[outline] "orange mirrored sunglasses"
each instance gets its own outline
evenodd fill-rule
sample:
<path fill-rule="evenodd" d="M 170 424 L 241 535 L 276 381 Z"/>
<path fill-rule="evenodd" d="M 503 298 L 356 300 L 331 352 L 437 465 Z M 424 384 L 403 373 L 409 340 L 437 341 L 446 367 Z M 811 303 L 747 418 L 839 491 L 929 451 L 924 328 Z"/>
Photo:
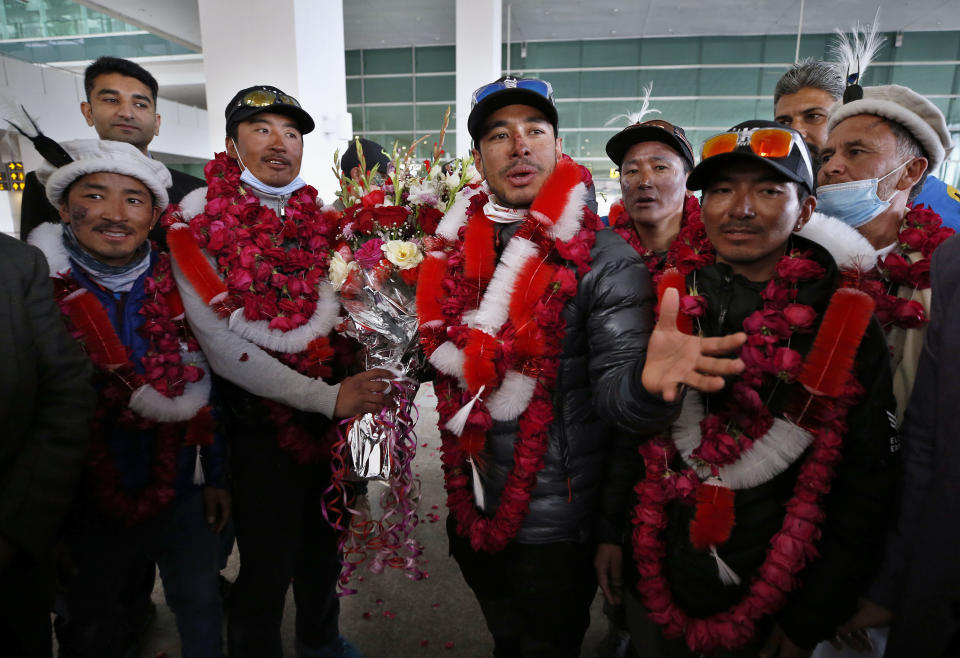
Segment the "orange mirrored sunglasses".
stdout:
<path fill-rule="evenodd" d="M 721 154 L 734 152 L 741 147 L 748 147 L 755 154 L 761 157 L 778 159 L 788 157 L 797 135 L 789 130 L 774 128 L 758 128 L 751 131 L 729 132 L 719 134 L 707 139 L 703 144 L 701 156 L 703 160 Z"/>

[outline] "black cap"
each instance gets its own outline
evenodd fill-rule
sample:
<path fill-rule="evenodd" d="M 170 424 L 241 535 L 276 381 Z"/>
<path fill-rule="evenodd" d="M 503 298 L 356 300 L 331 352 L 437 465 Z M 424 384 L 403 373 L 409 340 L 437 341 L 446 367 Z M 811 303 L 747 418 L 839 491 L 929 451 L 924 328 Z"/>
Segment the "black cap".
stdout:
<path fill-rule="evenodd" d="M 811 194 L 814 189 L 812 159 L 809 150 L 800 133 L 777 122 L 762 120 L 749 120 L 736 125 L 726 132 L 732 133 L 762 128 L 773 128 L 790 132 L 794 135 L 789 153 L 786 157 L 781 158 L 763 157 L 753 152 L 748 144 L 738 143 L 733 151 L 718 154 L 702 160 L 693 170 L 687 180 L 686 187 L 691 190 L 701 190 L 718 169 L 734 161 L 750 160 L 764 164 L 781 174 L 789 180 L 804 186 Z"/>
<path fill-rule="evenodd" d="M 361 149 L 366 165 L 367 171 L 372 170 L 375 165 L 379 164 L 378 172 L 385 175 L 387 174 L 387 168 L 389 164 L 389 160 L 381 145 L 371 140 L 359 138 Z M 356 145 L 356 140 L 351 140 L 346 150 L 343 154 L 340 161 L 341 172 L 346 176 L 349 176 L 351 170 L 360 165 L 360 160 Z"/>
<path fill-rule="evenodd" d="M 558 132 L 558 113 L 554 101 L 552 87 L 549 82 L 543 80 L 504 76 L 478 89 L 473 94 L 472 107 L 468 120 L 468 132 L 476 143 L 481 137 L 486 120 L 491 114 L 504 107 L 516 104 L 531 106 L 541 111 L 552 125 L 556 136 Z"/>
<path fill-rule="evenodd" d="M 627 152 L 633 145 L 644 142 L 653 141 L 661 142 L 674 149 L 692 168 L 695 163 L 692 148 L 683 129 L 664 120 L 654 119 L 629 126 L 612 137 L 606 144 L 606 154 L 620 168 Z"/>
<path fill-rule="evenodd" d="M 267 85 L 258 85 L 238 91 L 225 108 L 226 127 L 228 131 L 236 124 L 247 120 L 260 113 L 271 113 L 284 115 L 291 118 L 296 122 L 301 134 L 305 135 L 315 128 L 314 122 L 310 115 L 300 107 L 299 102 L 293 97 L 275 87 Z"/>

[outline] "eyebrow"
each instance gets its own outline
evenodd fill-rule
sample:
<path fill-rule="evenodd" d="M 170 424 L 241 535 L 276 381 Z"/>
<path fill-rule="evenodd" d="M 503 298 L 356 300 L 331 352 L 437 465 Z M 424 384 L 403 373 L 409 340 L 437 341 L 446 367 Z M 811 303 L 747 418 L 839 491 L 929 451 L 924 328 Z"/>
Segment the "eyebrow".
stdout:
<path fill-rule="evenodd" d="M 96 94 L 98 97 L 106 95 L 121 95 L 119 90 L 111 89 L 100 89 Z M 134 93 L 130 95 L 136 99 L 145 101 L 152 102 L 152 98 L 146 95 L 138 93 Z"/>
<path fill-rule="evenodd" d="M 532 115 L 523 119 L 523 122 L 527 124 L 533 123 L 551 125 L 549 121 L 546 117 L 536 115 Z M 495 128 L 507 126 L 508 122 L 505 120 L 498 120 L 487 125 L 485 133 L 487 133 Z"/>

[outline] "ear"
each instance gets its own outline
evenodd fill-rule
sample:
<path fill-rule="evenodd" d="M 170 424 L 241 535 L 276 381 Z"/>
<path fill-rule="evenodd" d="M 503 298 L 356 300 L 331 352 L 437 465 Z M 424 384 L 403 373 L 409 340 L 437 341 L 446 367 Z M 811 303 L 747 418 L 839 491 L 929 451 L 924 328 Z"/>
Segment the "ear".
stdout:
<path fill-rule="evenodd" d="M 800 210 L 800 215 L 793 230 L 796 231 L 800 231 L 809 220 L 813 213 L 816 207 L 816 199 L 813 194 L 810 194 L 801 205 Z"/>
<path fill-rule="evenodd" d="M 154 134 L 155 137 L 159 135 L 161 123 L 162 123 L 162 119 L 160 114 L 156 114 L 156 118 Z"/>
<path fill-rule="evenodd" d="M 477 148 L 473 148 L 472 151 L 475 166 L 482 179 L 485 179 L 486 177 L 483 165 L 482 157 L 480 152 Z"/>
<path fill-rule="evenodd" d="M 67 201 L 62 201 L 58 208 L 58 211 L 60 218 L 63 223 L 69 224 L 71 223 L 70 214 L 68 208 Z"/>
<path fill-rule="evenodd" d="M 85 119 L 88 126 L 93 127 L 94 125 L 92 113 L 92 108 L 91 104 L 87 101 L 83 101 L 80 106 L 81 112 Z"/>
<path fill-rule="evenodd" d="M 555 153 L 556 161 L 559 162 L 562 156 L 563 151 L 562 150 L 562 137 L 557 137 L 555 141 Z"/>
<path fill-rule="evenodd" d="M 928 166 L 928 161 L 925 157 L 917 156 L 910 163 L 906 165 L 902 171 L 896 187 L 897 191 L 904 190 L 910 190 L 921 178 L 926 171 Z"/>
<path fill-rule="evenodd" d="M 155 227 L 158 221 L 162 214 L 162 212 L 160 208 L 156 206 L 153 206 L 153 217 L 150 225 L 151 231 Z"/>
<path fill-rule="evenodd" d="M 228 156 L 236 160 L 238 159 L 235 144 L 233 139 L 229 135 L 225 137 L 225 149 Z"/>

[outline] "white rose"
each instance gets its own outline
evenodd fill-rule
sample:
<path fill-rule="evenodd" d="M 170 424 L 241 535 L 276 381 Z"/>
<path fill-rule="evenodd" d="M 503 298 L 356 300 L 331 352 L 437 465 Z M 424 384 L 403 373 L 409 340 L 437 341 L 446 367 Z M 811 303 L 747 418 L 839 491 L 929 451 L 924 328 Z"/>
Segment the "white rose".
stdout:
<path fill-rule="evenodd" d="M 392 240 L 384 243 L 381 247 L 388 261 L 402 270 L 411 269 L 420 264 L 423 259 L 422 252 L 416 243 L 410 241 Z"/>
<path fill-rule="evenodd" d="M 471 163 L 464 173 L 464 178 L 467 184 L 471 184 L 480 181 L 481 177 L 478 171 L 472 162 Z"/>
<path fill-rule="evenodd" d="M 357 269 L 357 265 L 356 261 L 346 262 L 339 252 L 335 252 L 329 261 L 328 277 L 336 290 L 339 291 L 345 281 L 348 277 L 351 271 Z"/>

